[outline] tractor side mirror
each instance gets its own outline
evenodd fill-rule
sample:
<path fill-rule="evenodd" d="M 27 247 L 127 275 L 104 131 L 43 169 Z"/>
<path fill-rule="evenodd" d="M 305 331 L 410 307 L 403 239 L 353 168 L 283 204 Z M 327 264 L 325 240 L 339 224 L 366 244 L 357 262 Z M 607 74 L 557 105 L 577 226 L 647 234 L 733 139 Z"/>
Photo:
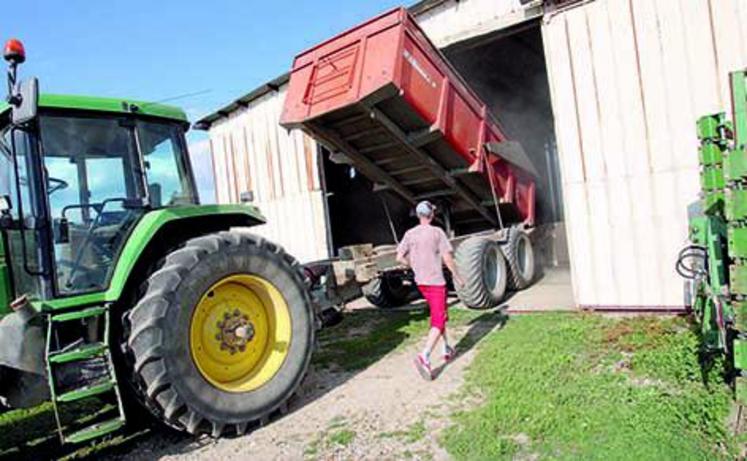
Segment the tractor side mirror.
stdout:
<path fill-rule="evenodd" d="M 11 199 L 9 195 L 3 195 L 1 196 L 0 197 L 0 215 L 9 215 L 11 210 L 12 210 L 12 203 Z"/>
<path fill-rule="evenodd" d="M 21 99 L 17 105 L 13 104 L 11 119 L 14 124 L 19 125 L 26 123 L 36 118 L 38 109 L 38 100 L 39 96 L 38 85 L 38 79 L 34 77 L 30 79 L 22 82 L 18 86 L 18 91 L 15 98 Z"/>
<path fill-rule="evenodd" d="M 12 207 L 12 203 L 11 199 L 9 195 L 0 195 L 0 229 L 7 229 L 12 227 L 13 221 L 11 214 Z"/>
<path fill-rule="evenodd" d="M 66 244 L 70 242 L 69 231 L 69 223 L 67 218 L 61 218 L 53 220 L 53 224 L 54 244 Z"/>

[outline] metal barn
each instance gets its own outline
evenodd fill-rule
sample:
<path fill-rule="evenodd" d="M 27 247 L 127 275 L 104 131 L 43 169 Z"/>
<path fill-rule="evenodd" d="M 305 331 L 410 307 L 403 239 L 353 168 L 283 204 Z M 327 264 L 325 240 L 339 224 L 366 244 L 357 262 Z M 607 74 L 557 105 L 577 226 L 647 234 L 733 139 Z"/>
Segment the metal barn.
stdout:
<path fill-rule="evenodd" d="M 730 109 L 727 73 L 747 66 L 747 1 L 730 0 L 426 0 L 409 7 L 424 30 L 490 107 L 510 136 L 522 142 L 542 176 L 538 184 L 538 215 L 540 224 L 551 230 L 547 253 L 552 264 L 569 269 L 575 305 L 587 308 L 675 309 L 683 307 L 682 283 L 674 269 L 675 256 L 687 237 L 687 206 L 696 200 L 699 187 L 695 119 L 702 114 Z M 324 149 L 299 131 L 288 133 L 278 125 L 288 79 L 284 74 L 197 122 L 198 126 L 209 131 L 218 203 L 240 202 L 242 193 L 250 190 L 269 222 L 258 231 L 279 242 L 304 262 L 327 257 L 359 237 L 375 243 L 391 243 L 380 237 L 388 232 L 366 224 L 384 216 L 379 204 L 347 200 L 345 190 L 365 186 L 350 170 L 331 162 Z"/>

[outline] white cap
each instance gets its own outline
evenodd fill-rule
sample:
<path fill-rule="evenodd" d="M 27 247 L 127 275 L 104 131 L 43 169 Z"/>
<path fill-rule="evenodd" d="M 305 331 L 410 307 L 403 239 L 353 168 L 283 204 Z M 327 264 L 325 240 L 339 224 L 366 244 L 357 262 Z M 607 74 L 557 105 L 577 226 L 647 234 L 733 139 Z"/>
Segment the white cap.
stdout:
<path fill-rule="evenodd" d="M 436 208 L 433 204 L 426 200 L 427 201 L 422 201 L 418 203 L 415 210 L 418 217 L 430 217 L 435 213 Z"/>

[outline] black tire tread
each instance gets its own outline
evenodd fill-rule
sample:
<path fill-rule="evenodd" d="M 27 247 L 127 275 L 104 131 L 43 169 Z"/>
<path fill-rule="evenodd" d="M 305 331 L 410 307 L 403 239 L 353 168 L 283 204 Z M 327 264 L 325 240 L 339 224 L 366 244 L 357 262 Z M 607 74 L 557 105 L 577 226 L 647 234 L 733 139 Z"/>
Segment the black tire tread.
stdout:
<path fill-rule="evenodd" d="M 285 269 L 289 271 L 301 286 L 307 286 L 300 264 L 281 247 L 258 236 L 245 232 L 224 231 L 191 239 L 178 249 L 170 253 L 150 276 L 141 288 L 143 295 L 138 303 L 125 316 L 131 328 L 125 346 L 128 354 L 135 359 L 132 379 L 143 404 L 157 417 L 170 426 L 194 434 L 206 433 L 218 438 L 225 432 L 226 424 L 218 421 L 210 421 L 199 413 L 180 397 L 174 389 L 164 363 L 163 346 L 160 342 L 162 328 L 167 328 L 166 317 L 167 307 L 174 302 L 172 291 L 201 259 L 199 255 L 216 252 L 228 245 L 254 245 L 268 252 L 284 262 Z M 146 348 L 135 350 L 133 344 L 138 337 L 148 334 L 157 339 Z M 295 393 L 307 371 L 310 357 L 309 353 L 300 376 L 296 379 L 291 396 Z M 153 364 L 161 370 L 153 379 L 142 372 L 146 364 Z M 231 425 L 237 435 L 244 434 L 251 421 Z M 282 401 L 266 415 L 261 415 L 258 419 L 265 418 L 277 409 L 288 408 Z M 309 304 L 308 293 L 304 290 L 306 300 Z"/>
<path fill-rule="evenodd" d="M 500 301 L 500 299 L 495 299 L 486 285 L 483 276 L 483 259 L 490 246 L 497 244 L 493 241 L 483 237 L 472 237 L 461 243 L 457 249 L 455 256 L 455 263 L 464 284 L 457 290 L 457 295 L 464 305 L 472 309 L 488 309 L 496 306 Z"/>
<path fill-rule="evenodd" d="M 380 276 L 372 280 L 362 287 L 363 294 L 367 301 L 373 305 L 380 308 L 388 308 L 399 307 L 407 303 L 408 297 L 393 292 L 389 289 Z"/>
<path fill-rule="evenodd" d="M 508 241 L 500 247 L 504 255 L 508 269 L 507 280 L 507 288 L 513 291 L 522 290 L 531 284 L 533 280 L 535 271 L 534 266 L 534 262 L 532 262 L 532 269 L 530 277 L 526 277 L 521 273 L 521 269 L 518 252 L 518 245 L 520 238 L 526 236 L 528 240 L 528 244 L 531 248 L 531 241 L 522 230 L 516 227 L 510 227 L 508 230 Z"/>

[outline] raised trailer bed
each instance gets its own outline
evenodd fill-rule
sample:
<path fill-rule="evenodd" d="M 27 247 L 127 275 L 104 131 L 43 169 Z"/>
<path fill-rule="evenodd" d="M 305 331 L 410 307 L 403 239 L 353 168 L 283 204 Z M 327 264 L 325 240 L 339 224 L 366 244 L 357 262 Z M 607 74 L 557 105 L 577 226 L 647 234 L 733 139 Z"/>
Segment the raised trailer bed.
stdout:
<path fill-rule="evenodd" d="M 389 189 L 411 203 L 424 199 L 436 200 L 449 208 L 452 222 L 457 228 L 498 227 L 502 217 L 508 222 L 534 223 L 534 184 L 531 164 L 516 143 L 510 143 L 486 107 L 429 40 L 404 8 L 390 11 L 302 53 L 295 58 L 281 122 L 287 128 L 302 128 L 327 146 L 377 184 L 377 190 Z M 496 215 L 495 200 L 501 206 L 501 216 Z"/>
<path fill-rule="evenodd" d="M 430 41 L 404 7 L 381 15 L 310 49 L 295 57 L 281 122 L 285 128 L 301 128 L 329 148 L 334 162 L 349 164 L 373 182 L 373 192 L 389 192 L 411 204 L 427 199 L 437 204 L 442 213 L 439 219 L 458 246 L 457 257 L 461 272 L 472 275 L 461 294 L 466 303 L 476 307 L 487 307 L 499 301 L 507 284 L 520 289 L 530 281 L 534 270 L 530 242 L 523 230 L 535 222 L 535 197 L 534 168 L 518 143 L 509 141 L 487 108 Z M 364 292 L 377 305 L 392 305 L 404 302 L 407 272 L 396 266 L 391 247 L 376 250 L 364 244 L 342 252 L 335 271 L 340 285 L 348 283 L 352 275 L 358 283 L 372 282 Z"/>

